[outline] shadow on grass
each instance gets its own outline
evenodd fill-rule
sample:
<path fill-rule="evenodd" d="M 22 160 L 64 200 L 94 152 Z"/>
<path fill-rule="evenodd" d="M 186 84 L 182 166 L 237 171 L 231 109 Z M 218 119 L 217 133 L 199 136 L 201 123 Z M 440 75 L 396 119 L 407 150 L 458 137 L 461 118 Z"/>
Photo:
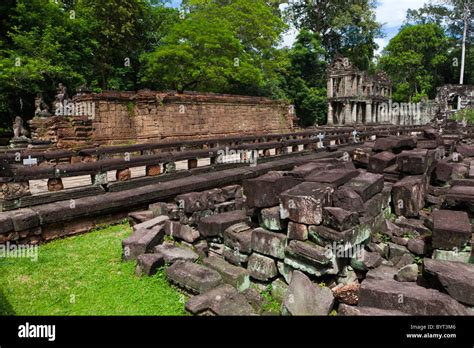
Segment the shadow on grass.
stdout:
<path fill-rule="evenodd" d="M 7 300 L 2 290 L 0 288 L 0 316 L 8 316 L 15 315 L 15 310 L 14 312 L 13 308 Z"/>

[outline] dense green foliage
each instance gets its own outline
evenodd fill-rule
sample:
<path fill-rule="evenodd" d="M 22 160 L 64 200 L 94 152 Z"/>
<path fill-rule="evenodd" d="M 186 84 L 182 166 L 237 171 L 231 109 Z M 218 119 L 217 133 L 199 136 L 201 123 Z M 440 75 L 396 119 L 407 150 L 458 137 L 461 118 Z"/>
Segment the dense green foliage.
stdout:
<path fill-rule="evenodd" d="M 442 83 L 456 83 L 459 79 L 459 66 L 452 63 L 456 57 L 460 61 L 460 36 L 462 32 L 462 5 L 470 0 L 452 0 L 454 6 L 430 4 L 418 10 L 409 11 L 405 28 L 391 41 L 377 67 L 374 60 L 375 39 L 382 36 L 380 24 L 375 21 L 376 2 L 372 0 L 335 0 L 293 1 L 282 11 L 277 0 L 183 0 L 180 8 L 172 8 L 168 0 L 2 0 L 0 7 L 0 128 L 9 128 L 15 116 L 20 115 L 27 119 L 32 118 L 34 96 L 42 91 L 47 103 L 51 104 L 59 81 L 65 84 L 72 95 L 83 83 L 95 90 L 137 90 L 143 88 L 184 91 L 189 90 L 262 96 L 287 100 L 294 104 L 301 126 L 325 123 L 327 106 L 325 70 L 336 52 L 348 57 L 361 69 L 386 69 L 395 83 L 395 98 L 400 101 L 415 100 L 423 96 L 433 97 L 436 86 Z M 282 36 L 291 25 L 300 31 L 292 48 L 282 47 Z M 465 83 L 473 83 L 474 53 L 469 41 Z"/>
<path fill-rule="evenodd" d="M 311 1 L 294 1 L 290 2 L 288 13 L 296 26 L 303 29 L 308 29 L 320 34 L 322 47 L 326 50 L 328 57 L 332 58 L 335 53 L 339 53 L 349 58 L 361 69 L 367 69 L 374 55 L 374 50 L 378 48 L 374 40 L 378 37 L 381 37 L 381 24 L 377 23 L 374 10 L 376 6 L 376 1 L 370 0 L 358 0 L 354 1 L 340 0 L 315 0 Z"/>
<path fill-rule="evenodd" d="M 450 0 L 445 2 L 431 1 L 421 8 L 416 10 L 408 10 L 407 19 L 404 26 L 398 35 L 392 39 L 385 51 L 380 63 L 380 68 L 386 69 L 394 82 L 394 97 L 397 101 L 418 100 L 423 96 L 434 97 L 437 86 L 448 83 L 457 84 L 460 78 L 461 54 L 461 46 L 464 27 L 464 11 L 465 5 L 471 8 L 471 15 L 468 21 L 468 34 L 474 26 L 473 16 L 474 12 L 474 0 Z M 472 44 L 472 35 L 468 35 L 466 45 L 466 61 L 464 79 L 464 84 L 474 84 L 474 48 Z"/>
<path fill-rule="evenodd" d="M 0 258 L 0 280 L 2 284 L 0 292 L 0 315 L 151 315 L 186 315 L 184 305 L 187 298 L 169 284 L 163 271 L 159 271 L 155 276 L 139 278 L 135 276 L 135 262 L 121 262 L 121 240 L 130 235 L 131 229 L 127 223 L 105 228 L 85 234 L 51 242 L 40 246 L 37 261 L 27 258 Z"/>
<path fill-rule="evenodd" d="M 443 71 L 449 63 L 448 58 L 448 41 L 442 28 L 436 24 L 422 24 L 405 27 L 393 38 L 385 49 L 385 54 L 380 60 L 380 68 L 388 73 L 396 87 L 393 96 L 394 101 L 403 102 L 408 100 L 416 102 L 422 97 L 427 96 L 434 98 L 437 86 L 444 82 Z"/>

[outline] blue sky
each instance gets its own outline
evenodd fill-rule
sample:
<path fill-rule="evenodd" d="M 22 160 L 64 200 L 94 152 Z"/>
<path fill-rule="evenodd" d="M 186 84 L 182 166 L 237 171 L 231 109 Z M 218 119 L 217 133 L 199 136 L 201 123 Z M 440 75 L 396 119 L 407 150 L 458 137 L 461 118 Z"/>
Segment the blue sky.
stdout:
<path fill-rule="evenodd" d="M 417 9 L 423 6 L 429 0 L 378 0 L 378 3 L 376 11 L 377 20 L 383 24 L 383 29 L 386 36 L 385 38 L 376 40 L 379 46 L 379 52 L 387 45 L 391 38 L 397 34 L 406 17 L 406 13 L 408 9 Z M 290 29 L 284 36 L 283 41 L 283 45 L 287 46 L 291 46 L 295 39 L 297 32 Z M 170 6 L 177 7 L 181 4 L 181 0 L 171 0 Z"/>

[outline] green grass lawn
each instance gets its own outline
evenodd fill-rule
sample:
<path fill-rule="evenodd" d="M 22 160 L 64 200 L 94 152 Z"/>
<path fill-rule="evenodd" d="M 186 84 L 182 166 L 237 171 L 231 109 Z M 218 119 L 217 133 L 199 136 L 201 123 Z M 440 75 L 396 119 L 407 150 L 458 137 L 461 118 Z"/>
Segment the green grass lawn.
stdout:
<path fill-rule="evenodd" d="M 152 277 L 139 278 L 135 276 L 135 262 L 121 263 L 121 240 L 131 235 L 131 228 L 126 224 L 111 226 L 82 235 L 54 241 L 40 246 L 37 262 L 24 258 L 0 258 L 0 315 L 185 315 L 184 304 L 186 298 L 174 288 L 168 284 L 162 271 Z"/>

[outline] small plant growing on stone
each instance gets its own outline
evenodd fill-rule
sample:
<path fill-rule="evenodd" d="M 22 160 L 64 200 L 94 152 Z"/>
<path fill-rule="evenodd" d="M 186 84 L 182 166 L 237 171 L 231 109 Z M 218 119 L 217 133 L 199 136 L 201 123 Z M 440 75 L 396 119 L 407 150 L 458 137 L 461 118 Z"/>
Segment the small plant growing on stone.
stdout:
<path fill-rule="evenodd" d="M 337 312 L 334 308 L 329 314 L 329 316 L 337 316 Z"/>
<path fill-rule="evenodd" d="M 412 239 L 416 238 L 415 237 L 415 235 L 414 234 L 410 232 L 407 232 L 403 234 L 403 238 Z"/>
<path fill-rule="evenodd" d="M 320 282 L 319 285 L 321 287 L 326 287 L 326 286 L 325 282 Z"/>
<path fill-rule="evenodd" d="M 175 242 L 175 240 L 172 236 L 168 235 L 165 235 L 163 239 L 165 242 Z"/>
<path fill-rule="evenodd" d="M 388 235 L 381 232 L 377 232 L 376 235 L 377 238 L 381 241 L 385 243 L 387 243 L 391 241 L 391 237 Z"/>
<path fill-rule="evenodd" d="M 419 256 L 415 256 L 414 259 L 414 263 L 418 265 L 421 265 L 423 262 L 423 258 Z"/>

